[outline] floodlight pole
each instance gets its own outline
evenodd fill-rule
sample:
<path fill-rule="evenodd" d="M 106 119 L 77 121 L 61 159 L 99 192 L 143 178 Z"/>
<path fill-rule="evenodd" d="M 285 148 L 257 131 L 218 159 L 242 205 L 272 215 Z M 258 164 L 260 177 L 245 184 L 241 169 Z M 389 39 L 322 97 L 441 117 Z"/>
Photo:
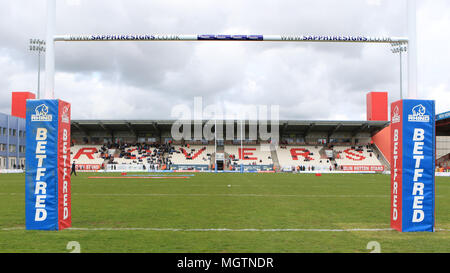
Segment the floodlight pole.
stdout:
<path fill-rule="evenodd" d="M 44 40 L 36 39 L 30 39 L 30 43 L 29 47 L 30 51 L 37 51 L 38 53 L 38 71 L 37 90 L 37 98 L 40 99 L 40 76 L 41 60 L 40 62 L 41 56 L 41 52 L 45 52 L 45 42 Z"/>
<path fill-rule="evenodd" d="M 40 99 L 40 66 L 41 68 L 40 61 L 40 57 L 41 53 L 39 50 L 38 55 L 38 83 L 37 94 L 37 98 Z"/>
<path fill-rule="evenodd" d="M 407 52 L 407 48 L 406 44 L 397 43 L 393 43 L 392 46 L 393 48 L 391 49 L 392 53 L 396 54 L 399 53 L 400 59 L 400 63 L 399 68 L 400 66 L 400 99 L 403 99 L 403 74 L 402 69 L 403 71 L 402 58 L 402 54 L 403 52 Z"/>
<path fill-rule="evenodd" d="M 215 157 L 214 166 L 215 172 L 217 173 L 218 168 L 217 167 L 217 117 L 215 117 L 214 132 L 215 130 L 214 135 L 215 151 L 215 155 L 214 159 Z"/>
<path fill-rule="evenodd" d="M 240 123 L 241 131 L 240 129 L 241 136 L 241 140 L 240 147 L 241 145 L 241 150 L 238 156 L 239 156 L 240 162 L 241 163 L 240 166 L 240 171 L 242 174 L 243 170 L 243 155 L 242 157 L 243 153 L 243 124 L 244 120 L 242 116 L 241 118 L 241 125 Z"/>
<path fill-rule="evenodd" d="M 400 72 L 400 98 L 402 101 L 403 97 L 403 90 L 402 92 L 403 87 L 403 83 L 402 68 L 402 52 L 401 49 L 399 53 L 400 59 L 400 70 L 399 68 Z"/>

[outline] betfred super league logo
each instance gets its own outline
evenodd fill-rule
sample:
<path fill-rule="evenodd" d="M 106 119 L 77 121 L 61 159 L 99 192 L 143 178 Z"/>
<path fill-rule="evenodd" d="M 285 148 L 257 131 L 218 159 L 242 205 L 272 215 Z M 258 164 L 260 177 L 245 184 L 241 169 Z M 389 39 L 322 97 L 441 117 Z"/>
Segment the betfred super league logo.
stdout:
<path fill-rule="evenodd" d="M 52 115 L 50 115 L 48 114 L 49 110 L 48 106 L 44 104 L 41 104 L 35 108 L 35 114 L 33 115 L 31 115 L 31 121 L 52 121 Z"/>
<path fill-rule="evenodd" d="M 63 123 L 70 123 L 70 119 L 69 115 L 70 111 L 70 106 L 66 105 L 68 106 L 64 106 L 63 109 L 61 119 Z"/>
<path fill-rule="evenodd" d="M 398 112 L 400 112 L 398 106 L 395 106 L 394 110 L 393 111 L 392 119 L 392 123 L 397 123 L 401 121 L 400 113 Z"/>
<path fill-rule="evenodd" d="M 425 115 L 426 113 L 426 108 L 421 104 L 417 105 L 412 109 L 412 114 L 408 115 L 408 121 L 413 122 L 428 122 L 430 121 L 430 117 L 429 115 Z"/>

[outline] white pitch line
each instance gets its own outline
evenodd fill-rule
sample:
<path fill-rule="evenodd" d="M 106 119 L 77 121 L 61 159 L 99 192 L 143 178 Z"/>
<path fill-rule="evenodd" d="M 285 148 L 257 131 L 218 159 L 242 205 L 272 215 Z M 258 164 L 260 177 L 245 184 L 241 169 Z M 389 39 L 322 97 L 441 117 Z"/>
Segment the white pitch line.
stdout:
<path fill-rule="evenodd" d="M 127 196 L 147 197 L 170 196 L 180 197 L 184 196 L 189 197 L 246 197 L 293 197 L 316 198 L 388 198 L 390 195 L 306 195 L 284 194 L 191 194 L 153 193 L 145 194 L 125 193 L 117 194 L 111 193 L 113 194 L 103 193 L 94 193 L 90 194 L 88 193 L 84 194 L 80 193 L 76 193 L 72 195 L 93 196 L 122 196 L 129 197 Z"/>
<path fill-rule="evenodd" d="M 94 231 L 166 231 L 197 232 L 334 232 L 357 231 L 389 231 L 394 230 L 389 228 L 385 229 L 236 229 L 222 228 L 200 229 L 187 229 L 165 228 L 68 228 L 71 230 Z"/>
<path fill-rule="evenodd" d="M 1 231 L 10 231 L 19 230 L 23 230 L 26 228 L 22 227 L 12 227 L 8 228 L 1 228 Z"/>
<path fill-rule="evenodd" d="M 291 194 L 233 194 L 200 194 L 170 193 L 147 193 L 149 194 L 141 193 L 72 193 L 72 195 L 81 196 L 112 196 L 121 197 L 119 196 L 128 197 L 157 197 L 161 196 L 174 197 L 222 197 L 290 197 L 313 198 L 389 198 L 389 195 L 313 195 Z M 0 193 L 0 195 L 24 195 L 24 193 Z M 438 195 L 435 197 L 443 198 L 446 196 Z"/>
<path fill-rule="evenodd" d="M 93 228 L 73 227 L 66 230 L 81 231 L 159 231 L 182 232 L 367 232 L 390 231 L 394 231 L 394 229 L 388 228 L 375 228 L 371 229 L 367 228 L 340 229 L 325 229 L 311 228 L 309 229 L 305 228 L 271 229 L 257 229 L 253 228 L 243 229 L 217 228 L 202 229 L 198 228 L 199 229 L 165 228 L 130 228 Z M 1 231 L 25 230 L 25 227 L 13 227 L 11 228 L 2 228 Z M 446 229 L 436 229 L 436 231 L 450 231 L 450 230 Z"/>

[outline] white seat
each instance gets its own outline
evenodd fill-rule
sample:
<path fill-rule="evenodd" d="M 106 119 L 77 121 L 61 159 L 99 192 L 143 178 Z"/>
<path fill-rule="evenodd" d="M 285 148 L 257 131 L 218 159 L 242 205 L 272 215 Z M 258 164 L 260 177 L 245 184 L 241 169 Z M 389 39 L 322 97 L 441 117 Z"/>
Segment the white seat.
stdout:
<path fill-rule="evenodd" d="M 338 165 L 355 165 L 359 166 L 363 165 L 372 166 L 379 166 L 383 165 L 377 157 L 377 154 L 374 152 L 368 152 L 364 146 L 362 151 L 357 151 L 349 146 L 336 146 L 333 150 L 338 153 L 335 160 Z"/>
<path fill-rule="evenodd" d="M 322 159 L 319 153 L 321 146 L 300 146 L 294 145 L 292 146 L 288 145 L 283 147 L 282 149 L 279 145 L 276 150 L 281 169 L 282 168 L 290 168 L 298 166 L 312 167 L 316 170 L 329 170 L 332 165 L 330 161 L 326 159 Z"/>
<path fill-rule="evenodd" d="M 76 164 L 102 164 L 105 160 L 99 156 L 101 156 L 100 148 L 103 146 L 99 145 L 75 145 L 70 148 L 71 152 L 71 157 L 72 163 L 74 160 Z M 85 149 L 86 148 L 93 149 L 97 152 L 92 153 L 92 155 L 93 159 L 89 158 L 85 153 L 81 153 L 77 159 L 75 159 L 75 158 L 80 151 L 81 150 Z"/>
<path fill-rule="evenodd" d="M 243 164 L 244 165 L 272 165 L 273 163 L 270 150 L 267 145 L 263 146 L 259 145 L 243 145 L 244 150 L 243 154 L 243 158 L 240 158 L 240 153 L 239 153 L 241 146 L 239 145 L 225 145 L 225 152 L 229 155 L 233 155 L 235 160 L 232 160 L 232 163 L 235 163 L 239 165 Z M 247 159 L 244 157 L 249 157 Z"/>
<path fill-rule="evenodd" d="M 189 145 L 189 148 L 184 146 L 177 145 L 173 147 L 176 149 L 169 157 L 173 165 L 174 164 L 181 164 L 204 165 L 210 165 L 210 160 L 208 154 L 212 155 L 214 152 L 214 145 Z"/>

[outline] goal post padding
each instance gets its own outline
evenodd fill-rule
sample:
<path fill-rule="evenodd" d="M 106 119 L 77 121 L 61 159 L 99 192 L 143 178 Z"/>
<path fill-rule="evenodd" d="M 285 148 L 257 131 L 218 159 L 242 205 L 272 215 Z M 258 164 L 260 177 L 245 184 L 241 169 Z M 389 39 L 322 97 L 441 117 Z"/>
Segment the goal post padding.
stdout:
<path fill-rule="evenodd" d="M 400 100 L 391 104 L 391 202 L 391 227 L 402 232 L 435 231 L 435 225 L 435 113 L 435 102 L 430 100 Z"/>
<path fill-rule="evenodd" d="M 26 105 L 26 190 L 25 198 L 26 208 L 26 230 L 60 230 L 71 226 L 70 162 L 70 119 L 71 111 L 70 104 L 61 100 L 51 99 L 45 99 L 43 100 L 27 100 Z"/>

